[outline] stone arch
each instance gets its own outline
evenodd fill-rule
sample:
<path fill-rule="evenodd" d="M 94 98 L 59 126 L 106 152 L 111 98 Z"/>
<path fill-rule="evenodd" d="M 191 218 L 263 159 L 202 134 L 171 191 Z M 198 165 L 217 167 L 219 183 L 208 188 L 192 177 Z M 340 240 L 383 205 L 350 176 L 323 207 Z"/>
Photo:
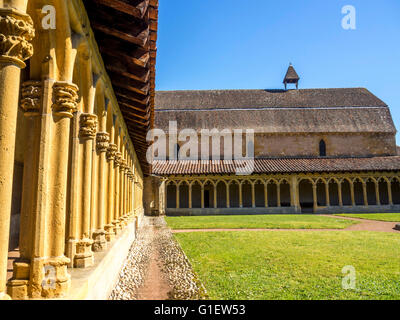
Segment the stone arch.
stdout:
<path fill-rule="evenodd" d="M 373 178 L 369 178 L 366 180 L 367 194 L 368 204 L 371 205 L 377 205 L 376 192 L 376 180 Z"/>
<path fill-rule="evenodd" d="M 217 182 L 217 188 L 216 186 L 217 194 L 217 208 L 227 208 L 227 185 L 225 181 L 224 180 L 220 180 L 222 181 Z"/>
<path fill-rule="evenodd" d="M 389 194 L 388 187 L 389 189 L 388 179 L 384 177 L 383 177 L 379 179 L 378 180 L 379 196 L 381 205 L 389 205 Z"/>
<path fill-rule="evenodd" d="M 364 200 L 363 181 L 359 178 L 355 178 L 353 181 L 354 191 L 355 202 L 356 206 L 361 206 L 365 205 Z"/>
<path fill-rule="evenodd" d="M 398 205 L 400 205 L 400 178 L 396 177 L 394 177 L 391 181 L 391 188 L 392 194 L 393 204 Z"/>
<path fill-rule="evenodd" d="M 274 179 L 270 179 L 267 183 L 268 207 L 278 207 L 278 194 L 277 196 L 278 187 L 277 187 L 279 182 L 278 181 Z"/>
<path fill-rule="evenodd" d="M 280 180 L 280 205 L 283 207 L 290 207 L 291 205 L 291 193 L 290 182 L 285 178 Z"/>
<path fill-rule="evenodd" d="M 343 205 L 346 206 L 352 206 L 351 191 L 351 185 L 352 181 L 348 178 L 344 178 L 341 183 L 342 191 L 342 197 Z"/>
<path fill-rule="evenodd" d="M 230 203 L 230 208 L 239 208 L 239 186 L 240 182 L 239 181 L 235 179 L 236 180 L 232 180 L 229 185 Z"/>
<path fill-rule="evenodd" d="M 302 207 L 302 212 L 313 212 L 313 203 L 314 205 L 313 196 L 313 183 L 312 179 L 308 178 L 303 178 L 299 183 L 299 198 L 301 209 Z"/>
<path fill-rule="evenodd" d="M 183 180 L 184 181 L 180 181 L 178 185 L 179 189 L 179 195 L 180 193 L 179 201 L 180 203 L 179 208 L 185 209 L 189 208 L 189 184 L 188 182 Z"/>

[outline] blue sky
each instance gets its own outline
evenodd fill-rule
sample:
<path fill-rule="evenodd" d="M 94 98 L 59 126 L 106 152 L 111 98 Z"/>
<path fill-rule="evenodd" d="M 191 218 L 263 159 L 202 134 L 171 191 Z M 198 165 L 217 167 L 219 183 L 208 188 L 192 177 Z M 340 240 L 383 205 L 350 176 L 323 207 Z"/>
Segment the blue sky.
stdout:
<path fill-rule="evenodd" d="M 290 61 L 294 65 L 301 78 L 300 88 L 366 87 L 390 106 L 396 126 L 400 131 L 400 0 L 284 0 L 160 0 L 157 72 L 157 90 L 246 89 L 283 88 L 282 81 Z M 342 7 L 346 5 L 353 5 L 356 9 L 356 30 L 344 30 L 341 23 L 343 16 Z M 400 144 L 400 132 L 396 138 Z"/>

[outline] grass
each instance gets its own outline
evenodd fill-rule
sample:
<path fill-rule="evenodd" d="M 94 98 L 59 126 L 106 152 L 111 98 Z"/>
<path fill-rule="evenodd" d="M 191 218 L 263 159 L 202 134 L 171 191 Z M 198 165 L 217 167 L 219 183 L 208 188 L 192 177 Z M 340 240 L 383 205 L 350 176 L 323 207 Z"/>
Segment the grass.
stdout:
<path fill-rule="evenodd" d="M 196 216 L 174 217 L 167 217 L 166 220 L 168 224 L 171 228 L 176 230 L 181 229 L 266 229 L 343 229 L 358 222 L 332 217 L 319 216 L 313 215 L 246 215 L 244 216 Z"/>
<path fill-rule="evenodd" d="M 400 222 L 400 213 L 379 213 L 375 214 L 339 214 L 336 216 L 342 216 L 347 217 L 364 219 L 380 221 L 391 222 Z"/>
<path fill-rule="evenodd" d="M 282 299 L 400 299 L 400 236 L 396 234 L 359 231 L 346 232 L 332 231 L 293 232 L 287 231 L 276 232 L 272 231 L 263 231 L 255 233 L 250 231 L 235 232 L 185 233 L 175 235 L 206 288 L 211 299 L 233 300 Z M 342 290 L 342 268 L 349 265 L 354 266 L 356 270 L 356 290 Z"/>

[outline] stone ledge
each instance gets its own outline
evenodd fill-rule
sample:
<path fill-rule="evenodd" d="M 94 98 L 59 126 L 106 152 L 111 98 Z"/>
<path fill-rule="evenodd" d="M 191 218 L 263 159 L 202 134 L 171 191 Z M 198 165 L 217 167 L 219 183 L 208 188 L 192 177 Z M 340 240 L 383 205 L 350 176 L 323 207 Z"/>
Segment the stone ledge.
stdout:
<path fill-rule="evenodd" d="M 94 253 L 94 266 L 84 269 L 73 269 L 69 270 L 71 277 L 71 288 L 69 294 L 63 299 L 72 300 L 108 300 L 110 294 L 118 280 L 119 274 L 128 255 L 129 250 L 136 238 L 136 221 L 132 221 L 118 237 L 109 244 L 109 248 L 104 252 Z"/>

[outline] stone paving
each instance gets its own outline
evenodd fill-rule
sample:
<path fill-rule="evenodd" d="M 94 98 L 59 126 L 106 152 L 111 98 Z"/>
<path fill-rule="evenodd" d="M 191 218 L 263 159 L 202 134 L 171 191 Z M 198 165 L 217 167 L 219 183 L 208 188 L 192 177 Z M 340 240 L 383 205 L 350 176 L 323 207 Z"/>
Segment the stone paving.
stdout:
<path fill-rule="evenodd" d="M 203 299 L 207 297 L 206 289 L 197 278 L 186 256 L 174 238 L 163 217 L 145 217 L 142 225 L 138 233 L 138 237 L 130 250 L 124 266 L 120 274 L 119 281 L 110 296 L 110 300 L 162 300 L 166 299 L 179 300 L 194 300 Z"/>

